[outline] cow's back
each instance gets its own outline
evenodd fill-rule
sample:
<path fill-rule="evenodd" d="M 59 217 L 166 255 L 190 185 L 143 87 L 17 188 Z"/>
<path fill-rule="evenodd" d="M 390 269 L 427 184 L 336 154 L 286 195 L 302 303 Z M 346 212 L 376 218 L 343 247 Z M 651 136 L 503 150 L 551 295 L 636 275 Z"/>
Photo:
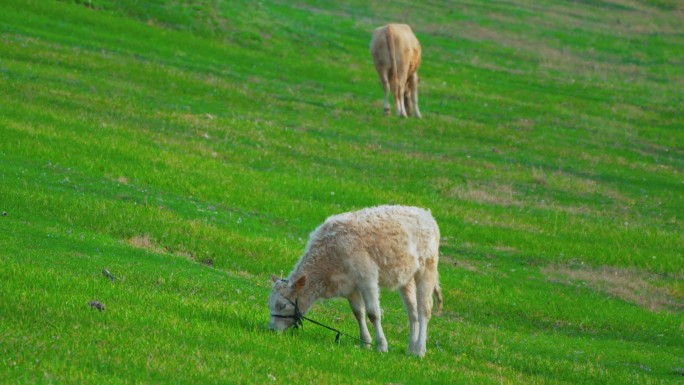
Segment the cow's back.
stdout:
<path fill-rule="evenodd" d="M 377 27 L 373 32 L 370 47 L 370 51 L 374 61 L 375 66 L 378 71 L 386 71 L 391 68 L 391 58 L 386 33 L 388 26 Z"/>
<path fill-rule="evenodd" d="M 405 24 L 390 24 L 377 28 L 373 32 L 370 49 L 377 71 L 392 69 L 395 64 L 399 68 L 405 68 L 404 63 L 408 64 L 408 73 L 405 75 L 410 75 L 416 71 L 421 61 L 421 47 L 410 26 Z M 391 57 L 393 52 L 394 58 Z"/>

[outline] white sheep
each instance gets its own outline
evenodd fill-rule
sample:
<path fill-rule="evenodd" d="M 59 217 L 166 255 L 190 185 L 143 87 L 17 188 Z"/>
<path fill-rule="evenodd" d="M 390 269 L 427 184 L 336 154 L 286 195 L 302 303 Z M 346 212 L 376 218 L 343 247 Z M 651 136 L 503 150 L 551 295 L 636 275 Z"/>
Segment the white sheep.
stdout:
<path fill-rule="evenodd" d="M 365 319 L 366 313 L 374 326 L 377 351 L 386 352 L 388 347 L 381 323 L 381 311 L 379 301 L 379 288 L 399 289 L 408 314 L 409 326 L 408 353 L 423 357 L 426 350 L 427 329 L 433 306 L 432 293 L 436 296 L 438 313 L 441 309 L 442 297 L 438 279 L 438 252 L 440 235 L 438 226 L 430 212 L 420 208 L 401 206 L 380 206 L 331 216 L 311 234 L 305 252 L 286 280 L 272 275 L 273 285 L 269 298 L 269 308 L 271 315 L 269 326 L 270 330 L 283 330 L 295 324 L 300 314 L 304 315 L 319 298 L 346 297 L 358 322 L 361 340 L 368 346 L 372 343 Z"/>

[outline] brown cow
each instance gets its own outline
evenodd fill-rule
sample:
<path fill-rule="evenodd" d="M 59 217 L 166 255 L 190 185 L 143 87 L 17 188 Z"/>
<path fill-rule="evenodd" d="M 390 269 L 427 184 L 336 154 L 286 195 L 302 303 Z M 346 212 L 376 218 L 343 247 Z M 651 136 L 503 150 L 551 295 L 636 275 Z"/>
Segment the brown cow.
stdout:
<path fill-rule="evenodd" d="M 398 116 L 405 117 L 412 113 L 419 118 L 421 117 L 418 105 L 418 87 L 419 79 L 417 71 L 421 61 L 421 47 L 410 26 L 403 24 L 389 24 L 374 30 L 370 47 L 375 66 L 383 86 L 385 96 L 383 108 L 386 116 L 390 114 L 389 92 L 391 88 L 394 99 Z"/>

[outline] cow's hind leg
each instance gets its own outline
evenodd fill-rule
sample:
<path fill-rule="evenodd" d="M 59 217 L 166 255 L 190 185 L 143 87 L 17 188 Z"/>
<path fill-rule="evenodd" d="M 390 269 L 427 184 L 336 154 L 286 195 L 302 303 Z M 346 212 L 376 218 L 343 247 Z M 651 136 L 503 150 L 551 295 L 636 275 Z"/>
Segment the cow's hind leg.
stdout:
<path fill-rule="evenodd" d="M 419 78 L 417 73 L 415 73 L 410 77 L 408 86 L 409 90 L 412 110 L 416 117 L 420 118 L 422 117 L 418 106 L 418 90 Z"/>
<path fill-rule="evenodd" d="M 410 87 L 407 87 L 405 96 L 404 97 L 404 103 L 406 110 L 407 115 L 410 116 L 412 115 L 414 110 L 413 111 L 412 102 L 411 91 Z"/>
<path fill-rule="evenodd" d="M 413 354 L 421 357 L 425 355 L 426 350 L 427 330 L 429 321 L 431 317 L 433 302 L 432 296 L 438 281 L 438 276 L 436 264 L 436 259 L 431 259 L 426 262 L 426 267 L 422 274 L 415 277 L 416 287 L 416 295 L 418 312 L 419 332 L 418 341 L 414 347 Z"/>
<path fill-rule="evenodd" d="M 412 75 L 408 77 L 408 81 L 406 84 L 406 110 L 409 111 L 409 115 L 414 114 L 417 118 L 421 118 L 420 112 L 420 108 L 418 108 L 418 83 L 419 81 L 417 72 Z"/>
<path fill-rule="evenodd" d="M 396 106 L 397 112 L 398 117 L 407 117 L 406 108 L 404 102 L 404 98 L 406 91 L 406 87 L 405 82 L 400 79 L 399 82 L 396 86 L 396 90 L 394 94 L 394 98 Z"/>
<path fill-rule="evenodd" d="M 383 109 L 385 117 L 386 116 L 390 115 L 390 111 L 391 109 L 389 100 L 390 90 L 390 84 L 389 77 L 390 75 L 386 72 L 385 72 L 380 75 L 382 86 L 383 86 L 384 96 Z"/>
<path fill-rule="evenodd" d="M 375 332 L 376 347 L 379 352 L 387 352 L 388 348 L 388 344 L 381 325 L 381 311 L 379 301 L 379 289 L 377 285 L 373 285 L 373 286 L 362 288 L 361 291 L 366 307 L 367 314 L 369 319 L 374 326 Z M 377 283 L 377 280 L 372 281 Z"/>
<path fill-rule="evenodd" d="M 409 335 L 408 353 L 413 353 L 415 350 L 419 335 L 419 327 L 416 294 L 416 288 L 414 280 L 412 278 L 408 284 L 400 289 L 400 293 L 408 315 Z"/>
<path fill-rule="evenodd" d="M 365 347 L 369 348 L 372 342 L 370 334 L 368 330 L 365 318 L 366 314 L 366 310 L 364 302 L 360 292 L 358 290 L 354 290 L 348 298 L 348 301 L 352 309 L 354 315 L 357 320 L 360 332 L 360 338 L 363 342 Z"/>

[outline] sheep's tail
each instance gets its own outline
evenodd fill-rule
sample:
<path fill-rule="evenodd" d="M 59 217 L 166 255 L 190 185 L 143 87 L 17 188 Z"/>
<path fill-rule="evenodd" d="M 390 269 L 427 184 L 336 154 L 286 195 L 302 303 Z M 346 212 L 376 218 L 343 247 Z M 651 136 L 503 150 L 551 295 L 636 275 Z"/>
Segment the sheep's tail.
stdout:
<path fill-rule="evenodd" d="M 434 294 L 436 301 L 436 309 L 435 314 L 439 316 L 440 315 L 442 314 L 443 304 L 443 299 L 442 292 L 438 281 L 435 287 L 433 294 Z"/>

